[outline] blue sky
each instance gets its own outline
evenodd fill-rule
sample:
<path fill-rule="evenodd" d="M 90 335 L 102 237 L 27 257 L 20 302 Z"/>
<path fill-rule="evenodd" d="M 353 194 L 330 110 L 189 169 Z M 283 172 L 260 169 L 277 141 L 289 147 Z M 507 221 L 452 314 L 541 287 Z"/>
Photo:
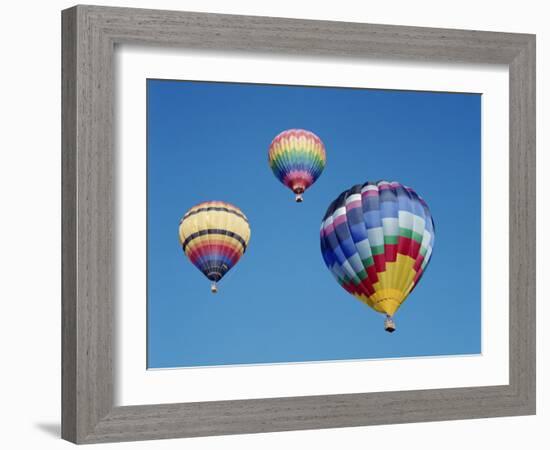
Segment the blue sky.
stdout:
<path fill-rule="evenodd" d="M 480 183 L 481 95 L 469 94 L 195 82 L 148 79 L 148 188 L 147 242 L 148 260 L 148 368 L 444 355 L 473 354 L 481 352 L 480 253 Z M 383 317 L 342 290 L 324 264 L 319 247 L 319 225 L 328 205 L 339 193 L 355 184 L 378 179 L 394 180 L 413 187 L 429 204 L 436 226 L 435 252 L 423 279 L 395 316 L 398 331 L 392 334 L 383 331 Z M 222 281 L 217 295 L 210 294 L 210 282 L 187 260 L 176 237 L 180 218 L 192 206 L 205 200 L 223 200 L 239 206 L 248 217 L 253 234 L 246 254 Z M 267 163 L 267 149 L 274 135 L 287 128 L 311 129 L 323 140 L 327 151 L 327 166 L 319 179 L 305 194 L 303 204 L 294 203 L 293 194 L 274 177 Z"/>

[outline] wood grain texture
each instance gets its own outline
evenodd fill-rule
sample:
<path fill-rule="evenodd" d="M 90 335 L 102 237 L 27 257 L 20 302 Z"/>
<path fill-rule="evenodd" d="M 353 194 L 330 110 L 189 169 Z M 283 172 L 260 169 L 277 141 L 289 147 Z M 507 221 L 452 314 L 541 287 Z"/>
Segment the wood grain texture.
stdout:
<path fill-rule="evenodd" d="M 262 432 L 518 415 L 535 413 L 535 39 L 533 35 L 318 21 L 86 6 L 77 6 L 62 12 L 63 150 L 63 239 L 62 348 L 63 354 L 62 437 L 73 442 L 86 443 Z M 211 402 L 113 407 L 113 330 L 115 265 L 113 247 L 116 196 L 113 177 L 116 154 L 113 135 L 113 54 L 115 45 L 124 43 L 182 47 L 189 49 L 326 56 L 332 58 L 377 58 L 509 65 L 510 79 L 510 384 L 502 386 Z"/>
<path fill-rule="evenodd" d="M 62 221 L 62 436 L 72 441 L 76 440 L 76 424 L 75 420 L 77 407 L 76 398 L 76 344 L 77 340 L 76 329 L 76 269 L 77 265 L 76 242 L 76 134 L 76 63 L 77 59 L 76 46 L 76 10 L 73 9 L 62 15 L 62 34 L 64 38 L 62 44 Z"/>

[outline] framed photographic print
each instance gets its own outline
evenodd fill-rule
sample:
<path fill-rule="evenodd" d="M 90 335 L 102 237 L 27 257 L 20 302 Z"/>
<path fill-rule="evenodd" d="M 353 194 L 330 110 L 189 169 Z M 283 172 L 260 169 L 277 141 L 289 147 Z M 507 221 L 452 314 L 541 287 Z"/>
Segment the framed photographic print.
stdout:
<path fill-rule="evenodd" d="M 77 444 L 532 414 L 535 413 L 535 41 L 532 35 L 85 6 L 63 10 L 63 437 Z"/>

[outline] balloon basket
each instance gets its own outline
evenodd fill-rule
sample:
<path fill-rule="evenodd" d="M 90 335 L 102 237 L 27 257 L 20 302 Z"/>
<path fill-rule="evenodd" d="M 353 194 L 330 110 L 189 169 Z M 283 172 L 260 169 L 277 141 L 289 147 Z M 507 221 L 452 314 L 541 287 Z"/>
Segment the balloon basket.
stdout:
<path fill-rule="evenodd" d="M 212 283 L 211 288 L 211 293 L 215 294 L 219 291 L 218 290 L 216 283 Z"/>
<path fill-rule="evenodd" d="M 384 327 L 386 332 L 392 333 L 396 330 L 395 323 L 392 317 L 390 316 L 386 316 L 386 318 L 384 322 Z"/>
<path fill-rule="evenodd" d="M 296 196 L 295 200 L 298 204 L 299 203 L 303 202 L 303 198 L 301 194 L 296 194 Z"/>

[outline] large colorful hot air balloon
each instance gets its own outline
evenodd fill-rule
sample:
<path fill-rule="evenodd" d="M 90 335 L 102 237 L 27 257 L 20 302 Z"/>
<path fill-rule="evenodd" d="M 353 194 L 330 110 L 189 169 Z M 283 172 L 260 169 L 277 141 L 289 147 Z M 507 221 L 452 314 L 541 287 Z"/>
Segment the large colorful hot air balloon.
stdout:
<path fill-rule="evenodd" d="M 434 224 L 428 205 L 414 190 L 397 182 L 380 181 L 376 183 L 368 182 L 362 185 L 357 185 L 342 193 L 329 207 L 322 222 L 320 237 L 322 255 L 327 266 L 343 288 L 376 311 L 386 315 L 385 327 L 390 333 L 395 330 L 393 315 L 418 283 L 431 258 L 434 242 Z"/>
<path fill-rule="evenodd" d="M 223 277 L 239 260 L 246 250 L 250 237 L 250 228 L 247 218 L 240 209 L 233 205 L 219 201 L 210 201 L 196 205 L 189 210 L 180 221 L 179 230 L 179 237 L 183 250 L 192 263 L 212 282 L 211 289 L 213 293 L 217 292 L 217 284 Z"/>
<path fill-rule="evenodd" d="M 317 179 L 321 175 L 326 163 L 326 155 L 324 145 L 320 138 L 310 131 L 299 129 L 289 129 L 278 134 L 273 140 L 269 147 L 268 158 L 269 164 L 274 174 L 279 180 L 296 194 L 296 201 L 300 202 L 304 201 L 302 195 Z"/>

